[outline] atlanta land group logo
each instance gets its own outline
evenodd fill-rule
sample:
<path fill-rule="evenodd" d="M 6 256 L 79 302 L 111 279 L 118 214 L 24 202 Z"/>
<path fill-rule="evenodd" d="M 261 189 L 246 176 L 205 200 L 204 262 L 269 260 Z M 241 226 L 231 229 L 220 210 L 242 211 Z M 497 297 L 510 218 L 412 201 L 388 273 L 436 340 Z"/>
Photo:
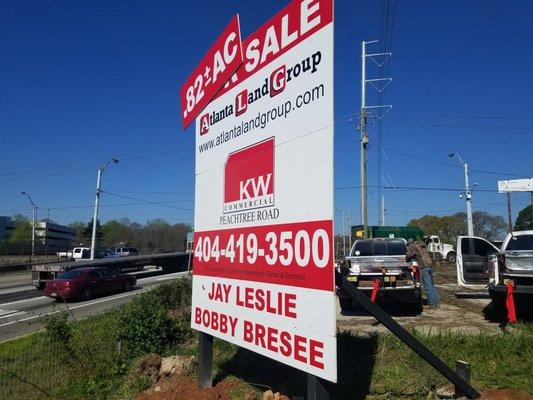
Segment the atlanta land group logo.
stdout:
<path fill-rule="evenodd" d="M 322 58 L 322 52 L 318 51 L 290 67 L 288 67 L 284 64 L 274 69 L 264 80 L 261 85 L 252 89 L 245 89 L 237 94 L 233 103 L 228 104 L 222 108 L 205 114 L 200 117 L 200 137 L 208 133 L 210 128 L 219 122 L 232 115 L 239 116 L 243 114 L 248 110 L 248 106 L 264 97 L 274 97 L 280 94 L 285 90 L 287 83 L 299 77 L 308 74 L 314 74 L 317 70 Z"/>
<path fill-rule="evenodd" d="M 274 138 L 268 139 L 232 153 L 228 157 L 225 166 L 224 179 L 224 198 L 223 213 L 233 213 L 259 209 L 274 206 Z"/>

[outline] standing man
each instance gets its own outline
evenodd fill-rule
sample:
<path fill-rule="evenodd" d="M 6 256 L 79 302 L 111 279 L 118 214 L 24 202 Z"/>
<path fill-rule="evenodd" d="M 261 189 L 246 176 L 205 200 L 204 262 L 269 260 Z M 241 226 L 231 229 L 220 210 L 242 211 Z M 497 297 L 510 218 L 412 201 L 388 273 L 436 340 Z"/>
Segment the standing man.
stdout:
<path fill-rule="evenodd" d="M 426 294 L 428 305 L 432 307 L 438 307 L 439 303 L 438 295 L 433 280 L 433 261 L 429 254 L 426 244 L 421 241 L 414 242 L 413 239 L 408 239 L 408 244 L 407 248 L 406 259 L 408 262 L 415 258 L 421 271 L 421 278 L 423 287 Z"/>

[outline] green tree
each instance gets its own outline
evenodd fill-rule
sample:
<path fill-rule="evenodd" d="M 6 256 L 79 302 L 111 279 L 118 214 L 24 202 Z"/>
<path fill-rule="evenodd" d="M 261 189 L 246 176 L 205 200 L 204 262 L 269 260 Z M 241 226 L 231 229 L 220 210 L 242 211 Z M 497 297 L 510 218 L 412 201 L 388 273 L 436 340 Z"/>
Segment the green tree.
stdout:
<path fill-rule="evenodd" d="M 520 211 L 516 219 L 515 224 L 514 230 L 518 231 L 523 230 L 533 230 L 533 206 L 529 205 Z"/>
<path fill-rule="evenodd" d="M 426 215 L 420 218 L 409 221 L 408 226 L 417 226 L 421 228 L 426 235 L 437 235 L 444 241 L 455 242 L 456 237 L 466 232 L 466 221 L 463 221 L 461 217 L 457 215 L 445 216 L 441 217 L 434 215 Z"/>
<path fill-rule="evenodd" d="M 83 231 L 83 236 L 85 244 L 86 243 L 91 243 L 92 237 L 93 224 L 93 220 L 90 220 L 86 225 Z M 96 236 L 97 242 L 100 241 L 103 236 L 102 228 L 99 220 L 97 220 L 96 232 Z"/>
<path fill-rule="evenodd" d="M 70 223 L 68 226 L 76 231 L 76 237 L 74 241 L 75 246 L 76 245 L 83 244 L 88 244 L 84 241 L 86 241 L 86 239 L 84 235 L 84 231 L 86 226 L 82 221 L 77 221 Z"/>
<path fill-rule="evenodd" d="M 495 240 L 502 239 L 505 234 L 507 230 L 507 225 L 503 217 L 499 215 L 492 215 L 486 212 L 474 212 L 472 216 L 473 220 L 473 226 L 475 235 L 485 238 L 489 240 Z"/>
<path fill-rule="evenodd" d="M 8 238 L 2 246 L 2 253 L 9 254 L 27 254 L 31 251 L 32 233 L 32 225 L 30 221 L 26 218 L 22 217 L 17 219 L 14 223 L 14 228 L 10 234 Z"/>
<path fill-rule="evenodd" d="M 124 219 L 120 220 L 111 220 L 102 225 L 103 238 L 102 245 L 109 247 L 117 245 L 122 242 L 128 243 L 134 246 L 137 246 L 137 238 L 134 232 L 128 219 Z"/>

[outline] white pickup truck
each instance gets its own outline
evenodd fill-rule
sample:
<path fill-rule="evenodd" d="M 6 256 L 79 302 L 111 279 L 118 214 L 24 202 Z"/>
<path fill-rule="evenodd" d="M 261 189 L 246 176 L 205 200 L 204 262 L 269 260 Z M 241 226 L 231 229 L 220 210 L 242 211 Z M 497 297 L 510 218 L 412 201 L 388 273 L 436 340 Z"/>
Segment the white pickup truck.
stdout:
<path fill-rule="evenodd" d="M 58 252 L 57 254 L 58 258 L 63 259 L 70 260 L 74 260 L 89 259 L 90 257 L 90 253 L 91 249 L 88 247 L 75 247 L 73 250 L 64 252 Z"/>
<path fill-rule="evenodd" d="M 370 295 L 374 289 L 374 284 L 378 284 L 376 302 L 392 300 L 409 304 L 414 312 L 418 314 L 422 312 L 422 300 L 420 280 L 420 271 L 418 267 L 410 264 L 406 261 L 407 246 L 405 240 L 400 238 L 375 238 L 356 240 L 340 271 L 346 277 L 348 281 L 353 283 L 357 289 L 361 290 Z M 351 299 L 340 292 L 339 301 L 343 311 L 350 309 L 353 305 Z"/>
<path fill-rule="evenodd" d="M 533 302 L 533 230 L 512 232 L 508 234 L 499 249 L 484 238 L 460 236 L 457 242 L 457 277 L 459 285 L 469 287 L 488 286 L 488 290 L 493 302 L 494 311 L 499 314 L 505 311 L 505 302 L 507 294 L 507 286 L 510 282 L 514 287 L 515 305 L 519 314 L 529 311 Z"/>
<path fill-rule="evenodd" d="M 443 243 L 440 240 L 439 236 L 432 235 L 428 237 L 427 247 L 431 256 L 433 256 L 437 259 L 443 259 L 451 263 L 456 263 L 456 253 L 454 248 L 452 245 Z"/>

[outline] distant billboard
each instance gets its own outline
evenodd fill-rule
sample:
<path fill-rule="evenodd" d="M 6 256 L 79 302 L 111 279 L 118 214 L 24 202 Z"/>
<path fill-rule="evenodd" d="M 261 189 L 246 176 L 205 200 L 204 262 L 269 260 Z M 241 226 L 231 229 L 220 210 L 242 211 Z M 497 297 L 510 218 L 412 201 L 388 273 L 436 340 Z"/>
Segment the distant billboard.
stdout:
<path fill-rule="evenodd" d="M 499 193 L 516 192 L 533 192 L 533 177 L 528 179 L 524 179 L 508 180 L 498 181 L 498 189 Z"/>

